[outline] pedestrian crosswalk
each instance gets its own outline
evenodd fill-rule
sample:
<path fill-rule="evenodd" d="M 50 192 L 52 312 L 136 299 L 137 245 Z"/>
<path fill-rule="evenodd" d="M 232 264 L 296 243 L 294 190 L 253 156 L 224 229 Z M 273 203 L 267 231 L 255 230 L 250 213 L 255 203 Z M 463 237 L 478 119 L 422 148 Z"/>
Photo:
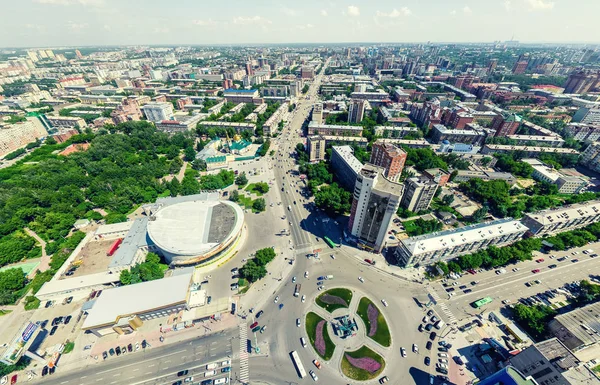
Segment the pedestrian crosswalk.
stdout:
<path fill-rule="evenodd" d="M 247 323 L 239 323 L 240 343 L 240 360 L 239 377 L 239 381 L 243 384 L 249 383 L 249 369 L 248 358 L 249 354 L 247 350 L 247 327 L 248 329 Z"/>
<path fill-rule="evenodd" d="M 430 295 L 434 300 L 434 301 L 439 307 L 443 313 L 446 317 L 445 317 L 448 324 L 457 324 L 457 320 L 453 313 L 450 310 L 445 302 L 442 302 L 438 295 L 436 291 L 432 290 L 428 290 Z"/>

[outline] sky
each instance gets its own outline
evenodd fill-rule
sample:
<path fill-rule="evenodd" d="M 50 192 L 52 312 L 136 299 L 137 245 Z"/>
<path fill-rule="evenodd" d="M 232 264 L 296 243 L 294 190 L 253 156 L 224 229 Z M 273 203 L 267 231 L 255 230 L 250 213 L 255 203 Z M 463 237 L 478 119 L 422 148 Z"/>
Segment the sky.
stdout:
<path fill-rule="evenodd" d="M 183 45 L 297 43 L 381 42 L 488 42 L 514 39 L 523 42 L 600 42 L 597 17 L 600 13 L 600 0 L 320 0 L 216 0 L 0 0 L 0 8 L 3 14 L 0 25 L 0 47 L 44 47 L 106 45 Z"/>

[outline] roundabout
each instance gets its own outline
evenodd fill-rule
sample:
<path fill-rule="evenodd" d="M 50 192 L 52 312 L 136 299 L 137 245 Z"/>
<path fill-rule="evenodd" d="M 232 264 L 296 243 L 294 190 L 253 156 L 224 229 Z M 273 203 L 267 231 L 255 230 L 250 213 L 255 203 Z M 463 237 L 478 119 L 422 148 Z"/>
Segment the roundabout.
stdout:
<path fill-rule="evenodd" d="M 318 295 L 305 318 L 305 327 L 311 346 L 319 356 L 333 367 L 338 367 L 343 375 L 352 380 L 359 381 L 367 381 L 377 378 L 384 370 L 386 366 L 386 356 L 390 354 L 391 335 L 385 318 L 378 308 L 368 297 L 347 288 L 332 288 Z"/>

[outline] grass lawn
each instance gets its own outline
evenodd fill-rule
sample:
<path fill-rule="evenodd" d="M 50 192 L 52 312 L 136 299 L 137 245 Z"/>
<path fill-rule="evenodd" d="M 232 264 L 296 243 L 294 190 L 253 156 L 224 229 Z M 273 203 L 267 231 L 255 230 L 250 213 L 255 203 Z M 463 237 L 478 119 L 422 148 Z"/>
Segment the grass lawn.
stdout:
<path fill-rule="evenodd" d="M 407 233 L 411 233 L 415 231 L 417 227 L 415 224 L 415 220 L 411 221 L 402 222 L 402 224 L 406 232 Z"/>
<path fill-rule="evenodd" d="M 359 381 L 369 380 L 377 377 L 385 368 L 385 361 L 382 357 L 372 350 L 365 346 L 363 346 L 354 352 L 344 352 L 341 365 L 343 374 L 352 379 Z M 355 367 L 347 359 L 346 354 L 353 358 L 371 357 L 381 365 L 380 369 L 372 373 L 366 370 Z"/>
<path fill-rule="evenodd" d="M 252 209 L 253 200 L 249 197 L 246 196 L 242 194 L 240 194 L 238 203 L 242 206 L 243 206 L 247 209 Z"/>
<path fill-rule="evenodd" d="M 598 365 L 594 367 L 591 369 L 596 373 L 600 374 L 600 365 Z"/>
<path fill-rule="evenodd" d="M 37 297 L 31 296 L 29 296 L 25 298 L 24 307 L 25 310 L 31 310 L 38 309 L 40 305 L 40 301 Z"/>
<path fill-rule="evenodd" d="M 69 342 L 65 344 L 65 347 L 62 354 L 67 354 L 73 351 L 75 344 L 74 342 Z"/>
<path fill-rule="evenodd" d="M 357 309 L 357 313 L 364 322 L 366 329 L 365 333 L 369 339 L 370 338 L 381 345 L 387 347 L 391 346 L 391 337 L 387 323 L 384 316 L 379 309 L 369 298 L 363 297 L 360 301 Z M 375 334 L 372 336 L 368 336 L 370 328 L 370 323 L 368 315 L 368 308 L 369 304 L 373 304 L 373 306 L 377 309 L 379 314 L 377 320 L 377 328 Z"/>
<path fill-rule="evenodd" d="M 13 311 L 11 310 L 0 310 L 0 316 L 7 315 L 5 314 L 9 314 Z"/>
<path fill-rule="evenodd" d="M 248 184 L 245 188 L 245 190 L 258 196 L 262 196 L 264 194 L 257 189 L 256 188 L 256 183 L 250 183 L 252 184 Z"/>
<path fill-rule="evenodd" d="M 317 305 L 325 309 L 330 313 L 337 309 L 342 308 L 347 308 L 349 307 L 343 304 L 331 303 L 326 303 L 321 300 L 322 297 L 328 294 L 332 296 L 336 296 L 342 299 L 349 305 L 351 301 L 352 297 L 352 291 L 348 289 L 342 288 L 335 288 L 326 291 L 319 295 L 316 300 Z"/>
<path fill-rule="evenodd" d="M 315 347 L 316 329 L 317 324 L 323 319 L 315 313 L 309 312 L 306 317 L 306 321 L 305 325 L 307 334 L 310 342 L 317 353 L 323 359 L 327 361 L 331 358 L 333 354 L 335 349 L 335 345 L 328 334 L 328 331 L 326 325 L 323 329 L 323 338 L 325 342 L 325 354 L 321 355 Z"/>

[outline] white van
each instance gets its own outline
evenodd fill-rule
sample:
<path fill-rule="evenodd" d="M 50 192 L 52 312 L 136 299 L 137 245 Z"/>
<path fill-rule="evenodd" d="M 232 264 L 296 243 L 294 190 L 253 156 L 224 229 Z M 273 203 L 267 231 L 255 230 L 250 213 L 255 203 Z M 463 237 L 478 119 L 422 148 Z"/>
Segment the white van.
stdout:
<path fill-rule="evenodd" d="M 208 371 L 204 373 L 204 377 L 208 377 L 212 376 L 216 374 L 216 371 L 214 370 L 210 370 L 212 371 Z"/>
<path fill-rule="evenodd" d="M 301 337 L 300 340 L 301 343 L 304 348 L 306 348 L 307 344 L 306 345 L 306 341 L 304 337 Z"/>
<path fill-rule="evenodd" d="M 439 330 L 446 324 L 441 320 L 439 320 L 435 323 L 434 327 Z"/>

